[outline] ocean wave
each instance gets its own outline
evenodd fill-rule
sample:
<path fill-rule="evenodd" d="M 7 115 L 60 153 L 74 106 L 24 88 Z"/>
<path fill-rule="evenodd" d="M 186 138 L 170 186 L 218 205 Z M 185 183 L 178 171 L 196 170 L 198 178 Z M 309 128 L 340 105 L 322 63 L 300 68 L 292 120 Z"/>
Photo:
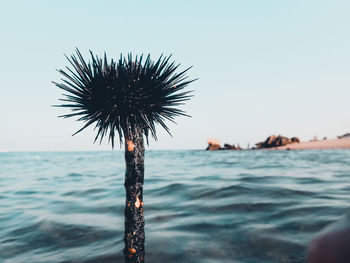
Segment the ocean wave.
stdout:
<path fill-rule="evenodd" d="M 146 151 L 144 199 L 146 242 L 146 261 L 154 263 L 163 262 L 204 263 L 218 262 L 261 263 L 304 263 L 307 244 L 322 228 L 338 219 L 346 212 L 350 199 L 350 151 L 313 151 L 289 152 L 273 151 L 228 151 L 216 152 L 194 151 Z M 124 178 L 124 154 L 120 151 L 113 152 L 39 153 L 1 153 L 0 196 L 1 203 L 0 218 L 0 262 L 10 263 L 67 262 L 92 263 L 97 262 L 123 262 L 124 208 L 125 203 Z"/>

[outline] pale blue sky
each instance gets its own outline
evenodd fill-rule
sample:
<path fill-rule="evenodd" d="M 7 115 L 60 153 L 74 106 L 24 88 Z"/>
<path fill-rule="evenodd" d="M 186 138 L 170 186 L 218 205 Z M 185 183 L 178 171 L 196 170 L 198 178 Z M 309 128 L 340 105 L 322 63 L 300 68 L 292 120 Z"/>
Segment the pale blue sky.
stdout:
<path fill-rule="evenodd" d="M 298 136 L 303 140 L 309 140 L 314 136 L 331 138 L 350 131 L 350 33 L 350 1 L 299 0 L 211 1 L 195 0 L 179 1 L 46 1 L 12 1 L 1 2 L 0 17 L 0 77 L 0 150 L 20 151 L 38 150 L 106 150 L 112 148 L 107 143 L 93 144 L 94 132 L 90 129 L 74 137 L 70 137 L 82 124 L 71 119 L 67 120 L 56 118 L 68 110 L 49 107 L 57 104 L 62 92 L 50 82 L 60 80 L 60 74 L 54 70 L 68 65 L 63 53 L 72 54 L 77 46 L 86 57 L 89 49 L 100 55 L 106 50 L 108 57 L 119 57 L 120 53 L 150 53 L 154 59 L 161 54 L 172 54 L 175 61 L 181 64 L 183 69 L 193 64 L 193 69 L 188 73 L 191 78 L 200 78 L 188 88 L 195 90 L 194 97 L 184 108 L 193 118 L 177 118 L 178 125 L 169 124 L 174 138 L 169 137 L 159 126 L 159 141 L 150 141 L 150 149 L 205 149 L 207 137 L 215 137 L 223 143 L 239 143 L 245 147 L 248 142 L 252 145 L 272 134 Z"/>

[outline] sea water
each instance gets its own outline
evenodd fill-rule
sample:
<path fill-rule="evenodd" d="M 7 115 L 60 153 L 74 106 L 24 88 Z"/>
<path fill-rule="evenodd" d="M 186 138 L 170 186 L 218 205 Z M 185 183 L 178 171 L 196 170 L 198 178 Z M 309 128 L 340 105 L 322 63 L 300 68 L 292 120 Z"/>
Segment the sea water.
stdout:
<path fill-rule="evenodd" d="M 317 232 L 346 213 L 350 202 L 350 150 L 305 150 L 298 151 L 146 151 L 145 166 L 144 201 L 146 245 L 146 262 L 154 263 L 162 262 L 201 263 L 218 262 L 222 263 L 235 262 L 248 263 L 305 262 L 307 245 Z M 104 152 L 64 152 L 0 153 L 0 262 L 8 263 L 73 262 L 123 262 L 124 206 L 125 202 L 124 179 L 125 164 L 123 151 Z"/>

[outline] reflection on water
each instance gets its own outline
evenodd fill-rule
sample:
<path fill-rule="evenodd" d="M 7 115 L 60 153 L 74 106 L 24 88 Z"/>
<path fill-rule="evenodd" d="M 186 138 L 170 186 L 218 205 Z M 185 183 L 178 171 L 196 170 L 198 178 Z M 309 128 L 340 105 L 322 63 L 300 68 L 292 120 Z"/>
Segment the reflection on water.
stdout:
<path fill-rule="evenodd" d="M 146 151 L 146 163 L 144 196 L 146 224 L 146 261 L 154 263 L 161 262 L 205 263 L 214 262 L 270 263 L 281 262 L 305 262 L 306 246 L 316 232 L 345 213 L 350 200 L 350 150 L 345 150 L 308 151 L 230 151 L 216 152 L 194 151 Z M 110 152 L 31 153 L 0 153 L 0 262 L 12 263 L 17 262 L 123 262 L 124 202 L 124 157 L 122 151 Z"/>

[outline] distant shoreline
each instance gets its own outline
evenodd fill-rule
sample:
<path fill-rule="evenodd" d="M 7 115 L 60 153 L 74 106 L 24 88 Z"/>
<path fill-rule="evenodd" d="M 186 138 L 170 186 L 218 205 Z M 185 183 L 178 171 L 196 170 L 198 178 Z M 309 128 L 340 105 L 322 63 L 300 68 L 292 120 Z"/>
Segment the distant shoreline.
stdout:
<path fill-rule="evenodd" d="M 350 149 L 350 138 L 343 138 L 339 139 L 330 139 L 314 141 L 302 142 L 298 143 L 288 144 L 284 146 L 268 148 L 264 148 L 264 150 L 297 150 L 318 149 Z"/>

